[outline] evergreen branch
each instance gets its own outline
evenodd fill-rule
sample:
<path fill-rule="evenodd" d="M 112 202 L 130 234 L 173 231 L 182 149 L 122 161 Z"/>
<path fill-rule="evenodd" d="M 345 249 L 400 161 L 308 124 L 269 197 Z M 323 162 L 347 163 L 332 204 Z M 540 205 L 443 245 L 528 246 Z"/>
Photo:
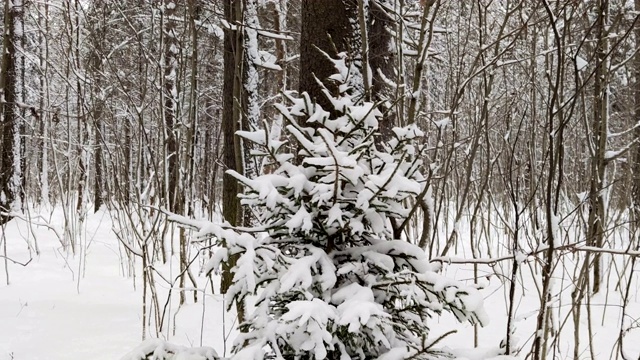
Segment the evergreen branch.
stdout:
<path fill-rule="evenodd" d="M 340 166 L 339 162 L 334 153 L 337 149 L 333 148 L 329 143 L 322 131 L 319 131 L 320 138 L 321 138 L 327 147 L 327 149 L 331 156 L 334 162 L 336 168 L 335 169 L 334 194 L 333 192 L 333 204 L 335 205 L 337 202 L 337 197 L 339 190 L 339 174 Z"/>

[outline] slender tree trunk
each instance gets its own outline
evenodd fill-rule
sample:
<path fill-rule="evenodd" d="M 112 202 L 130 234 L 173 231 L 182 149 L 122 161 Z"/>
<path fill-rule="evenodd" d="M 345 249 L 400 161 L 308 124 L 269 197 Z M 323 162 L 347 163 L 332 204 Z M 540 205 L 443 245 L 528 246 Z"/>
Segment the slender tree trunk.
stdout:
<path fill-rule="evenodd" d="M 240 59 L 241 83 L 237 84 L 238 88 L 237 93 L 241 102 L 237 103 L 236 119 L 235 123 L 241 126 L 235 130 L 252 131 L 262 127 L 260 123 L 259 84 L 259 73 L 256 65 L 259 61 L 259 54 L 257 30 L 260 26 L 258 20 L 258 0 L 243 0 L 242 17 L 243 28 L 242 35 L 238 39 L 242 49 L 241 55 L 236 59 Z M 236 163 L 237 171 L 249 178 L 254 178 L 259 175 L 260 169 L 258 162 L 251 154 L 255 144 L 240 137 L 235 136 L 237 155 L 241 154 Z M 241 220 L 243 226 L 250 226 L 253 221 L 253 215 L 248 207 L 241 207 Z"/>
<path fill-rule="evenodd" d="M 105 5 L 100 8 L 96 8 L 94 24 L 91 33 L 92 50 L 89 65 L 89 69 L 92 74 L 92 109 L 94 152 L 94 167 L 95 171 L 93 188 L 94 202 L 94 212 L 97 212 L 103 204 L 103 159 L 102 146 L 104 105 L 106 100 L 103 88 L 103 66 L 104 42 L 106 34 L 107 19 L 106 12 L 108 11 Z"/>
<path fill-rule="evenodd" d="M 50 30 L 49 25 L 49 5 L 44 2 L 42 10 L 38 12 L 38 17 L 39 27 L 44 30 L 39 33 L 39 64 L 41 71 L 40 77 L 39 112 L 41 114 L 40 121 L 40 134 L 41 138 L 38 143 L 40 148 L 39 167 L 38 165 L 40 186 L 40 202 L 45 205 L 49 204 L 49 196 L 48 149 L 47 141 L 49 129 L 49 116 L 46 116 L 44 111 L 48 104 L 48 76 L 49 45 L 48 34 Z"/>
<path fill-rule="evenodd" d="M 591 246 L 602 247 L 604 239 L 605 205 L 604 201 L 605 163 L 605 154 L 607 142 L 608 122 L 608 65 L 607 57 L 608 49 L 606 36 L 608 32 L 606 30 L 609 7 L 608 0 L 598 0 L 598 14 L 596 28 L 597 44 L 594 83 L 594 91 L 592 141 L 594 150 L 591 161 L 590 188 L 589 196 L 590 204 L 588 223 L 587 243 Z M 601 254 L 596 252 L 593 256 L 593 293 L 600 292 L 601 278 Z"/>
<path fill-rule="evenodd" d="M 87 190 L 89 186 L 88 179 L 87 163 L 88 153 L 85 145 L 85 141 L 89 141 L 87 125 L 85 118 L 85 102 L 83 84 L 83 79 L 76 77 L 75 87 L 76 107 L 75 105 L 77 138 L 76 139 L 76 149 L 78 165 L 78 179 L 77 184 L 78 188 L 76 203 L 76 212 L 79 217 L 79 221 L 83 220 L 85 211 L 84 209 Z M 74 0 L 72 13 L 74 14 L 72 35 L 74 44 L 70 46 L 73 54 L 73 67 L 75 71 L 81 70 L 80 39 L 81 35 L 80 16 L 81 6 L 79 0 Z M 70 9 L 72 4 L 69 4 Z"/>
<path fill-rule="evenodd" d="M 636 231 L 640 230 L 640 143 L 636 143 L 633 158 L 635 159 L 632 170 L 633 174 L 632 181 L 632 209 L 634 217 L 633 222 Z M 636 122 L 640 117 L 640 52 L 637 52 L 635 56 L 634 63 L 635 82 L 634 89 L 634 111 Z M 637 23 L 635 27 L 635 40 L 636 48 L 640 48 L 640 23 Z M 636 139 L 640 139 L 640 127 L 636 127 L 634 131 L 634 136 Z M 635 0 L 635 10 L 640 12 L 640 0 Z"/>
<path fill-rule="evenodd" d="M 538 360 L 546 359 L 549 346 L 550 320 L 550 302 L 552 298 L 553 276 L 553 271 L 556 265 L 555 250 L 558 243 L 556 228 L 559 217 L 558 211 L 560 191 L 563 179 L 564 139 L 564 128 L 566 124 L 564 113 L 558 104 L 563 104 L 565 64 L 566 55 L 565 50 L 565 37 L 560 35 L 558 28 L 558 21 L 549 5 L 545 3 L 545 9 L 553 32 L 554 44 L 556 48 L 555 56 L 551 53 L 547 55 L 548 63 L 548 73 L 553 75 L 549 77 L 550 103 L 547 112 L 547 127 L 545 131 L 547 138 L 548 173 L 544 190 L 544 207 L 546 218 L 546 235 L 547 247 L 542 260 L 542 290 L 540 294 L 540 308 L 536 320 L 536 329 L 533 342 L 533 359 Z"/>
<path fill-rule="evenodd" d="M 287 45 L 286 41 L 280 38 L 274 39 L 275 45 L 275 49 L 276 63 L 281 66 L 282 70 L 276 73 L 277 90 L 284 91 L 287 89 L 287 77 L 288 75 L 286 63 L 287 51 Z M 278 2 L 274 2 L 273 13 L 273 17 L 278 20 L 274 21 L 276 32 L 281 32 L 286 30 L 287 26 L 286 24 L 288 7 L 288 0 L 279 0 Z"/>
<path fill-rule="evenodd" d="M 176 3 L 170 0 L 165 0 L 163 15 L 164 19 L 164 43 L 163 41 L 164 49 L 164 80 L 164 122 L 166 137 L 165 143 L 166 149 L 165 157 L 167 173 L 167 198 L 166 198 L 169 209 L 174 212 L 180 213 L 182 209 L 179 209 L 180 196 L 179 191 L 179 156 L 176 132 L 176 117 L 178 96 L 177 89 L 177 76 L 178 66 L 179 44 L 177 40 L 176 25 Z"/>

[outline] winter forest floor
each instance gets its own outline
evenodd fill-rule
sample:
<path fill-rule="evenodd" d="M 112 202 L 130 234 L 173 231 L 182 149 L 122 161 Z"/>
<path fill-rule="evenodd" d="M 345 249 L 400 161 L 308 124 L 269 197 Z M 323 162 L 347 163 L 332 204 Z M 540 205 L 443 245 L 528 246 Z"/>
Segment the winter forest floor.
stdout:
<path fill-rule="evenodd" d="M 64 251 L 55 232 L 45 227 L 29 227 L 24 220 L 14 219 L 3 229 L 1 246 L 6 245 L 6 255 L 10 260 L 0 259 L 0 360 L 34 360 L 119 359 L 142 341 L 142 295 L 139 262 L 133 277 L 128 271 L 123 248 L 114 234 L 109 213 L 102 211 L 88 216 L 75 256 Z M 159 337 L 184 346 L 211 346 L 221 355 L 228 355 L 232 340 L 228 329 L 232 328 L 229 314 L 223 317 L 222 298 L 215 283 L 216 294 L 211 294 L 211 284 L 195 270 L 200 290 L 197 303 L 193 302 L 192 291 L 187 294 L 187 304 L 179 308 L 177 290 L 166 303 L 169 286 L 166 282 L 157 281 L 159 297 L 166 310 L 168 322 Z M 621 316 L 621 296 L 611 275 L 623 270 L 612 266 L 609 272 L 608 291 L 592 296 L 590 320 L 585 314 L 581 324 L 581 358 L 590 358 L 589 351 L 593 351 L 596 359 L 617 358 L 616 342 L 619 336 Z M 496 349 L 506 334 L 508 287 L 504 285 L 511 269 L 498 264 L 493 267 L 478 265 L 479 280 L 484 283 L 485 307 L 491 318 L 491 324 L 477 330 L 480 349 L 456 352 L 460 359 L 490 359 L 498 354 Z M 531 265 L 525 263 L 518 280 L 515 334 L 523 359 L 531 346 L 539 302 Z M 561 334 L 552 353 L 559 359 L 573 358 L 574 328 L 569 311 L 571 304 L 569 277 L 561 274 L 575 271 L 569 256 L 558 271 L 555 285 L 561 295 L 553 299 L 555 309 L 553 323 Z M 447 346 L 470 349 L 474 347 L 474 327 L 468 324 L 458 324 L 451 315 L 443 315 L 431 324 L 432 335 L 438 336 L 452 330 L 458 331 L 441 342 Z M 637 359 L 640 354 L 640 332 L 637 327 L 626 332 L 624 350 L 628 359 Z M 447 275 L 462 280 L 473 280 L 472 265 L 445 265 Z M 634 286 L 625 315 L 635 320 L 640 318 L 639 287 Z M 157 266 L 157 270 L 170 280 L 176 276 L 177 257 Z M 51 214 L 41 214 L 61 234 L 62 211 L 57 209 Z M 36 239 L 41 255 L 28 250 Z M 147 337 L 156 337 L 152 326 L 147 330 Z M 461 249 L 458 256 L 466 256 Z M 206 293 L 203 303 L 201 294 Z"/>
<path fill-rule="evenodd" d="M 141 342 L 142 295 L 138 269 L 136 278 L 125 276 L 122 251 L 111 229 L 111 221 L 107 212 L 101 212 L 89 216 L 83 238 L 87 241 L 80 245 L 87 250 L 75 256 L 64 253 L 58 239 L 52 231 L 41 227 L 34 231 L 41 253 L 24 266 L 8 262 L 10 286 L 6 284 L 6 274 L 3 266 L 0 290 L 0 360 L 47 359 L 51 360 L 100 359 L 118 359 Z M 202 302 L 184 306 L 176 317 L 176 331 L 170 340 L 186 345 L 199 346 L 201 338 L 205 344 L 216 346 L 221 343 L 220 321 L 221 301 L 215 296 L 208 297 L 203 308 Z M 28 228 L 24 221 L 14 219 L 7 226 L 3 236 L 7 243 L 7 255 L 13 260 L 26 263 L 31 257 L 26 241 Z M 61 211 L 56 211 L 49 221 L 53 225 L 63 223 Z M 201 329 L 203 313 L 206 321 Z"/>

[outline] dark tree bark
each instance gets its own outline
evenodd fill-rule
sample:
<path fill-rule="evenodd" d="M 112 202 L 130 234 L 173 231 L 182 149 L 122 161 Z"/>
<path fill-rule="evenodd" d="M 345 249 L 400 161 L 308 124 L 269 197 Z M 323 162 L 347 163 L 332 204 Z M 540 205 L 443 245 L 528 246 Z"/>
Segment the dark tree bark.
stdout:
<path fill-rule="evenodd" d="M 240 130 L 249 131 L 258 129 L 260 117 L 260 108 L 258 92 L 259 84 L 257 65 L 258 47 L 257 30 L 259 26 L 257 15 L 258 4 L 256 0 L 224 1 L 224 9 L 225 17 L 229 23 L 239 26 L 237 30 L 225 30 L 224 78 L 223 121 L 224 151 L 223 157 L 226 169 L 232 169 L 249 178 L 257 177 L 259 171 L 258 164 L 251 154 L 253 144 L 236 135 L 236 131 Z M 238 195 L 242 190 L 235 179 L 225 174 L 223 181 L 223 217 L 233 225 L 250 226 L 253 220 L 253 216 L 247 207 L 241 207 Z M 221 286 L 221 292 L 226 292 L 233 280 L 231 270 L 237 260 L 237 256 L 231 256 L 223 271 Z M 244 317 L 244 306 L 239 302 L 237 306 L 238 319 L 241 324 Z"/>
<path fill-rule="evenodd" d="M 336 72 L 333 65 L 320 50 L 335 58 L 340 52 L 346 52 L 349 61 L 363 77 L 370 67 L 372 81 L 370 89 L 366 89 L 363 78 L 351 83 L 357 100 L 361 94 L 364 100 L 378 102 L 390 99 L 391 92 L 382 75 L 390 79 L 394 79 L 394 50 L 392 46 L 392 36 L 389 30 L 395 22 L 377 1 L 371 1 L 366 6 L 358 0 L 326 0 L 322 1 L 302 0 L 302 27 L 301 32 L 299 90 L 308 92 L 310 97 L 325 109 L 330 109 L 329 102 L 322 93 L 315 77 L 324 82 L 333 95 L 337 95 L 337 89 L 325 80 Z M 395 124 L 395 115 L 387 111 L 381 125 L 382 140 L 388 139 Z M 362 34 L 365 34 L 366 46 L 362 46 Z M 362 24 L 366 24 L 366 33 L 360 30 Z M 363 62 L 369 62 L 369 68 L 363 67 Z"/>
<path fill-rule="evenodd" d="M 0 85 L 4 99 L 2 103 L 2 114 L 0 126 L 0 212 L 10 212 L 15 201 L 22 197 L 20 193 L 21 182 L 21 144 L 19 118 L 19 112 L 17 106 L 20 92 L 17 85 L 18 75 L 16 59 L 18 55 L 16 45 L 20 40 L 16 30 L 22 20 L 23 7 L 21 2 L 5 0 L 4 9 L 4 25 L 2 67 L 0 79 Z M 10 216 L 0 215 L 0 225 L 12 220 Z"/>
<path fill-rule="evenodd" d="M 311 99 L 327 110 L 331 109 L 330 103 L 321 92 L 321 88 L 317 83 L 315 77 L 324 82 L 327 78 L 335 73 L 335 69 L 333 65 L 321 51 L 323 51 L 332 57 L 336 57 L 338 53 L 345 52 L 350 53 L 353 28 L 348 19 L 356 19 L 357 7 L 354 0 L 303 0 L 301 11 L 300 65 L 299 82 L 299 91 L 308 93 Z M 325 84 L 331 93 L 336 95 L 337 87 Z M 344 2 L 349 2 L 351 6 L 346 6 Z"/>
<path fill-rule="evenodd" d="M 592 155 L 590 181 L 588 230 L 586 242 L 589 246 L 602 247 L 604 243 L 604 233 L 605 209 L 604 199 L 602 193 L 604 185 L 605 167 L 606 167 L 605 154 L 607 143 L 608 119 L 608 101 L 607 84 L 609 80 L 607 74 L 608 70 L 607 66 L 608 46 L 606 37 L 608 34 L 606 29 L 608 20 L 609 8 L 609 0 L 598 0 L 598 16 L 596 20 L 597 47 L 596 51 L 594 85 L 594 92 L 592 136 L 592 140 L 595 146 L 595 154 Z M 593 257 L 593 293 L 599 293 L 601 284 L 601 253 L 595 253 Z"/>
<path fill-rule="evenodd" d="M 237 169 L 234 139 L 235 135 L 234 112 L 234 85 L 236 73 L 236 44 L 237 30 L 224 29 L 224 52 L 223 59 L 224 63 L 223 86 L 223 105 L 222 120 L 223 154 L 222 158 L 225 170 L 233 169 Z M 239 192 L 239 187 L 237 181 L 231 176 L 225 172 L 223 176 L 223 218 L 232 225 L 237 225 L 239 208 L 240 204 L 237 195 Z M 230 267 L 223 265 L 223 269 L 221 285 L 221 292 L 225 294 L 233 280 L 233 275 L 230 271 Z M 227 21 L 232 23 L 236 16 L 236 10 L 232 3 L 234 0 L 225 0 L 223 4 L 224 8 L 224 16 Z"/>
<path fill-rule="evenodd" d="M 381 102 L 391 100 L 392 96 L 392 90 L 384 80 L 383 76 L 390 80 L 395 78 L 394 71 L 395 51 L 392 45 L 392 36 L 390 30 L 394 25 L 394 21 L 390 16 L 380 5 L 377 1 L 370 1 L 368 28 L 369 26 L 368 35 L 369 62 L 372 73 L 372 87 L 371 89 L 372 101 L 377 102 Z M 381 141 L 386 141 L 391 138 L 392 134 L 391 130 L 396 124 L 396 114 L 389 111 L 391 108 L 389 103 L 384 106 L 385 113 L 380 125 Z"/>

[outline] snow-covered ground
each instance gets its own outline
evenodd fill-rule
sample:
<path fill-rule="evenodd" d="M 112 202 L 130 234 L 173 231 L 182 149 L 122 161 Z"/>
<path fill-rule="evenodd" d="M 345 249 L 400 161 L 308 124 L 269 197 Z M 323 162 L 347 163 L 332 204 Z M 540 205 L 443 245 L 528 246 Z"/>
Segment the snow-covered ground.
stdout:
<path fill-rule="evenodd" d="M 35 235 L 41 252 L 39 256 L 29 250 L 26 240 L 27 227 L 23 221 L 13 219 L 6 227 L 3 234 L 7 247 L 7 256 L 13 260 L 25 263 L 31 260 L 26 267 L 9 262 L 8 270 L 10 285 L 6 284 L 6 273 L 3 268 L 2 284 L 0 288 L 0 359 L 112 359 L 136 344 L 140 336 L 140 315 L 139 296 L 133 289 L 132 281 L 122 276 L 117 242 L 110 233 L 110 222 L 105 214 L 97 214 L 103 216 L 91 216 L 88 228 L 90 238 L 87 247 L 84 270 L 80 268 L 79 259 L 65 253 L 56 235 L 46 228 L 38 228 Z M 50 223 L 55 224 L 61 221 L 55 214 Z"/>
<path fill-rule="evenodd" d="M 24 266 L 8 261 L 9 285 L 7 285 L 4 258 L 0 259 L 0 360 L 33 360 L 118 359 L 140 343 L 142 338 L 142 294 L 139 276 L 135 279 L 125 276 L 123 262 L 117 239 L 111 229 L 111 220 L 106 212 L 89 215 L 82 245 L 82 256 L 66 254 L 53 231 L 43 227 L 35 228 L 35 234 L 40 250 L 40 255 L 30 252 L 26 241 L 28 229 L 24 221 L 13 219 L 2 233 L 7 245 L 7 256 L 14 261 L 28 264 Z M 221 296 L 208 293 L 204 308 L 202 302 L 183 306 L 176 317 L 175 337 L 169 330 L 170 340 L 189 346 L 199 346 L 200 343 L 222 345 Z M 57 211 L 46 221 L 55 226 L 63 224 L 61 211 Z M 171 323 L 178 308 L 175 295 L 170 305 Z M 166 295 L 166 286 L 158 284 L 159 292 Z M 223 347 L 219 346 L 219 353 L 223 353 Z"/>
<path fill-rule="evenodd" d="M 25 267 L 8 260 L 9 285 L 7 285 L 4 258 L 0 258 L 0 360 L 50 360 L 119 359 L 142 342 L 142 295 L 139 263 L 136 277 L 127 276 L 123 250 L 112 230 L 111 220 L 107 212 L 99 212 L 88 217 L 77 256 L 66 253 L 55 233 L 45 227 L 35 227 L 32 235 L 24 221 L 14 218 L 2 232 L 7 256 L 15 262 L 28 263 Z M 183 346 L 211 346 L 221 355 L 228 354 L 232 339 L 224 339 L 231 325 L 228 314 L 223 320 L 222 296 L 211 292 L 205 277 L 198 277 L 199 289 L 207 289 L 204 305 L 200 291 L 199 302 L 194 304 L 191 293 L 187 294 L 188 304 L 179 309 L 176 290 L 166 306 L 168 324 L 160 337 Z M 582 315 L 581 338 L 581 356 L 587 357 L 590 345 L 597 359 L 616 358 L 621 315 L 621 292 L 608 291 L 591 298 L 591 335 L 587 329 L 587 314 Z M 480 265 L 478 271 L 491 276 L 483 278 L 485 307 L 491 318 L 491 324 L 478 330 L 479 346 L 486 350 L 455 351 L 461 359 L 491 358 L 506 333 L 506 290 L 500 277 L 509 275 L 509 267 Z M 526 355 L 531 347 L 539 301 L 533 275 L 526 262 L 519 280 L 515 315 L 517 344 L 523 348 L 521 355 Z M 554 351 L 558 358 L 571 358 L 573 351 L 573 324 L 570 314 L 572 285 L 568 282 L 573 266 L 568 255 L 564 267 L 559 267 L 555 289 L 565 289 L 560 297 L 555 300 L 553 325 L 562 331 Z M 455 329 L 457 333 L 446 338 L 441 344 L 454 348 L 472 348 L 474 330 L 470 324 L 458 324 L 449 314 L 433 320 L 431 328 L 433 338 Z M 625 350 L 629 359 L 637 359 L 640 354 L 640 331 L 636 328 L 626 333 Z M 447 274 L 458 279 L 473 279 L 471 265 L 445 265 Z M 627 313 L 628 319 L 640 319 L 637 289 L 633 289 Z M 157 286 L 161 304 L 165 306 L 169 285 L 158 280 Z M 57 210 L 52 216 L 46 215 L 47 222 L 58 227 L 63 223 L 61 211 Z M 158 271 L 170 279 L 177 274 L 168 265 L 158 265 Z M 36 238 L 41 255 L 29 250 L 28 242 L 32 243 Z M 153 325 L 147 329 L 147 337 L 154 337 Z M 621 269 L 610 268 L 609 272 L 614 275 Z M 611 278 L 610 288 L 615 287 L 615 279 Z M 0 255 L 4 254 L 3 242 L 0 246 Z M 179 264 L 176 259 L 168 263 Z"/>

